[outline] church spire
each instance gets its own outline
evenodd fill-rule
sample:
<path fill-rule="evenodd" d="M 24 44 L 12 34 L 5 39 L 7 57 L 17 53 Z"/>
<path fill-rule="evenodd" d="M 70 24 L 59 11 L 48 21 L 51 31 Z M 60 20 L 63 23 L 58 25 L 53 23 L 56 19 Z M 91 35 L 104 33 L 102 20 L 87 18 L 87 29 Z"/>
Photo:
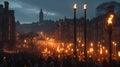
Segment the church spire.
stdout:
<path fill-rule="evenodd" d="M 43 10 L 41 8 L 39 15 L 39 22 L 42 23 L 43 23 L 44 19 L 44 17 Z"/>

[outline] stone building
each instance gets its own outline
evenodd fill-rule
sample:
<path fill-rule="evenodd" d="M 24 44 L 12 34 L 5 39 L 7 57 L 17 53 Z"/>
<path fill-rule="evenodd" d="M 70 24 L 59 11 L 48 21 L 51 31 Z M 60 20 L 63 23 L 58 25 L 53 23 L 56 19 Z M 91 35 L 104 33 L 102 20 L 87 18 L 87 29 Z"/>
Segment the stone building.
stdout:
<path fill-rule="evenodd" d="M 15 45 L 16 37 L 16 28 L 15 23 L 14 10 L 9 10 L 9 4 L 6 0 L 4 3 L 4 7 L 3 5 L 0 5 L 0 47 L 3 48 L 10 48 L 10 49 Z"/>

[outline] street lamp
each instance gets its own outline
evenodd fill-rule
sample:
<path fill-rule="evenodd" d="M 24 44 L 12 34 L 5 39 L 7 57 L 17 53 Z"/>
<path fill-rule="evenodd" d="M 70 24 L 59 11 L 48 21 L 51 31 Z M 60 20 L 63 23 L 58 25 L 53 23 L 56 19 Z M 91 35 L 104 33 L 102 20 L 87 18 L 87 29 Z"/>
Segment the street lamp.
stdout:
<path fill-rule="evenodd" d="M 112 21 L 114 17 L 113 13 L 112 15 L 111 13 L 107 21 L 108 32 L 109 38 L 109 62 L 111 67 L 112 59 L 112 44 L 111 40 L 112 32 Z"/>
<path fill-rule="evenodd" d="M 87 4 L 85 3 L 83 7 L 84 11 L 84 20 L 85 18 L 84 23 L 84 50 L 85 62 L 87 62 L 87 56 L 86 43 L 86 26 L 87 28 L 86 20 L 86 16 Z"/>
<path fill-rule="evenodd" d="M 75 54 L 77 54 L 76 51 L 77 40 L 76 37 L 76 15 L 77 5 L 78 4 L 74 3 L 74 8 L 73 6 L 74 10 L 74 52 L 73 52 L 75 59 L 77 55 Z"/>

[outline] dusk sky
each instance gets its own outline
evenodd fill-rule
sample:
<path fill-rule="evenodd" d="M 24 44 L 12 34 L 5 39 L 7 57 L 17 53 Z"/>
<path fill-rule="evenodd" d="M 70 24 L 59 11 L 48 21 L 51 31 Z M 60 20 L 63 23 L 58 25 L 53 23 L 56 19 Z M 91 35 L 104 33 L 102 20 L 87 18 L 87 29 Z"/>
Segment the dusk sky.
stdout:
<path fill-rule="evenodd" d="M 37 22 L 39 19 L 39 13 L 41 8 L 43 9 L 44 13 L 45 16 L 43 17 L 47 20 L 51 19 L 52 20 L 56 20 L 54 21 L 61 19 L 62 19 L 66 16 L 68 18 L 73 18 L 73 6 L 74 0 L 0 0 L 0 4 L 4 4 L 4 1 L 8 1 L 10 4 L 10 9 L 15 10 L 15 15 L 16 21 L 18 20 L 22 23 L 26 23 Z M 96 12 L 95 11 L 96 7 L 102 3 L 106 2 L 115 1 L 120 2 L 120 0 L 76 0 L 77 4 L 77 18 L 79 18 L 84 15 L 83 12 L 83 4 L 86 3 L 88 4 L 87 14 L 87 18 L 92 18 L 94 17 Z"/>

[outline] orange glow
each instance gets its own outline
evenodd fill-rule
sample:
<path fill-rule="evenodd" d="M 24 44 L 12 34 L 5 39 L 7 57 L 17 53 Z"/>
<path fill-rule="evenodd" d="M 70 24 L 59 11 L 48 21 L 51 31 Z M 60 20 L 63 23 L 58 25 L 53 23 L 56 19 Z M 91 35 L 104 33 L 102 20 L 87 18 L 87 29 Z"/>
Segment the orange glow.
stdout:
<path fill-rule="evenodd" d="M 24 43 L 23 45 L 24 49 L 26 46 Z"/>
<path fill-rule="evenodd" d="M 85 5 L 83 6 L 86 11 L 87 8 L 87 4 L 83 4 Z"/>
<path fill-rule="evenodd" d="M 112 44 L 113 42 L 113 46 L 117 46 L 117 45 L 113 40 Z"/>
<path fill-rule="evenodd" d="M 58 55 L 58 59 L 59 58 L 62 56 Z"/>
<path fill-rule="evenodd" d="M 112 18 L 114 18 L 114 15 L 112 14 L 109 16 Z"/>
<path fill-rule="evenodd" d="M 59 51 L 59 45 L 57 48 L 57 51 Z"/>
<path fill-rule="evenodd" d="M 26 41 L 28 40 L 24 40 L 24 43 L 28 42 Z"/>
<path fill-rule="evenodd" d="M 56 56 L 60 59 L 62 59 L 62 58 L 67 56 L 69 55 L 74 56 L 73 51 L 74 53 L 74 47 L 73 43 L 69 42 L 66 42 L 58 41 L 55 39 L 48 36 L 42 37 L 43 39 L 45 40 L 40 40 L 41 36 L 37 38 L 36 36 L 36 45 L 40 53 L 42 53 L 42 55 L 45 59 L 46 58 L 49 56 L 54 56 L 52 57 Z M 101 61 L 102 57 L 108 59 L 108 57 L 103 57 L 105 56 L 103 55 L 107 56 L 109 53 L 109 52 L 107 48 L 109 48 L 105 46 L 104 47 L 102 43 L 98 42 L 98 45 L 97 43 L 95 47 L 95 43 L 91 41 L 87 47 L 86 46 L 88 57 L 90 56 L 91 58 L 91 55 L 94 59 L 94 55 L 97 59 L 98 57 Z M 84 57 L 84 46 L 85 46 L 83 41 L 82 40 L 78 40 L 79 44 L 76 46 L 77 56 L 78 58 L 82 60 Z M 21 45 L 25 47 L 24 49 L 26 49 L 28 46 L 31 47 L 23 41 L 25 43 Z M 112 41 L 112 46 L 114 46 L 114 48 L 117 43 L 117 41 Z M 119 58 L 120 57 L 120 53 L 118 53 Z M 26 38 L 27 42 L 29 42 L 28 38 L 27 40 Z M 95 50 L 96 46 L 98 49 Z M 97 52 L 99 53 L 94 53 L 94 51 Z M 117 49 L 116 52 L 118 52 Z M 111 17 L 113 17 L 112 15 Z M 115 57 L 117 57 L 116 55 Z"/>
<path fill-rule="evenodd" d="M 84 47 L 84 44 L 82 44 L 82 47 Z"/>
<path fill-rule="evenodd" d="M 3 52 L 12 54 L 13 53 L 18 53 L 16 51 L 12 51 L 5 49 L 3 49 Z"/>
<path fill-rule="evenodd" d="M 108 24 L 112 24 L 112 18 L 108 18 Z"/>
<path fill-rule="evenodd" d="M 114 45 L 115 46 L 117 46 L 116 42 Z"/>
<path fill-rule="evenodd" d="M 76 50 L 79 51 L 79 49 Z"/>
<path fill-rule="evenodd" d="M 72 46 L 71 42 L 70 45 L 69 43 L 70 47 Z"/>
<path fill-rule="evenodd" d="M 120 57 L 120 51 L 118 51 L 118 57 Z"/>
<path fill-rule="evenodd" d="M 66 53 L 68 53 L 68 50 L 65 50 Z"/>
<path fill-rule="evenodd" d="M 98 61 L 101 61 L 99 58 Z"/>
<path fill-rule="evenodd" d="M 46 39 L 47 40 L 49 40 L 48 36 Z"/>
<path fill-rule="evenodd" d="M 90 52 L 91 51 L 87 51 L 88 55 Z M 83 53 L 84 55 L 84 52 Z"/>
<path fill-rule="evenodd" d="M 64 47 L 64 43 L 61 43 L 63 47 Z"/>
<path fill-rule="evenodd" d="M 41 35 L 43 35 L 43 32 L 40 32 Z"/>
<path fill-rule="evenodd" d="M 105 49 L 104 45 L 103 48 L 104 49 Z"/>
<path fill-rule="evenodd" d="M 81 41 L 82 40 L 78 40 L 79 44 Z"/>
<path fill-rule="evenodd" d="M 93 43 L 91 43 L 91 47 L 93 47 Z"/>
<path fill-rule="evenodd" d="M 73 49 L 70 50 L 73 52 Z"/>
<path fill-rule="evenodd" d="M 101 52 L 103 51 L 101 47 L 100 49 L 100 54 L 104 54 Z"/>
<path fill-rule="evenodd" d="M 108 50 L 106 49 L 105 51 L 107 55 L 108 51 Z"/>
<path fill-rule="evenodd" d="M 90 48 L 90 52 L 93 52 L 95 50 L 92 48 Z"/>
<path fill-rule="evenodd" d="M 112 43 L 115 44 L 114 40 Z"/>
<path fill-rule="evenodd" d="M 44 52 L 47 52 L 48 50 L 49 49 L 45 48 Z"/>
<path fill-rule="evenodd" d="M 112 13 L 109 17 L 107 23 L 108 21 L 108 25 L 111 25 L 112 23 L 112 19 L 113 21 L 114 15 Z"/>

